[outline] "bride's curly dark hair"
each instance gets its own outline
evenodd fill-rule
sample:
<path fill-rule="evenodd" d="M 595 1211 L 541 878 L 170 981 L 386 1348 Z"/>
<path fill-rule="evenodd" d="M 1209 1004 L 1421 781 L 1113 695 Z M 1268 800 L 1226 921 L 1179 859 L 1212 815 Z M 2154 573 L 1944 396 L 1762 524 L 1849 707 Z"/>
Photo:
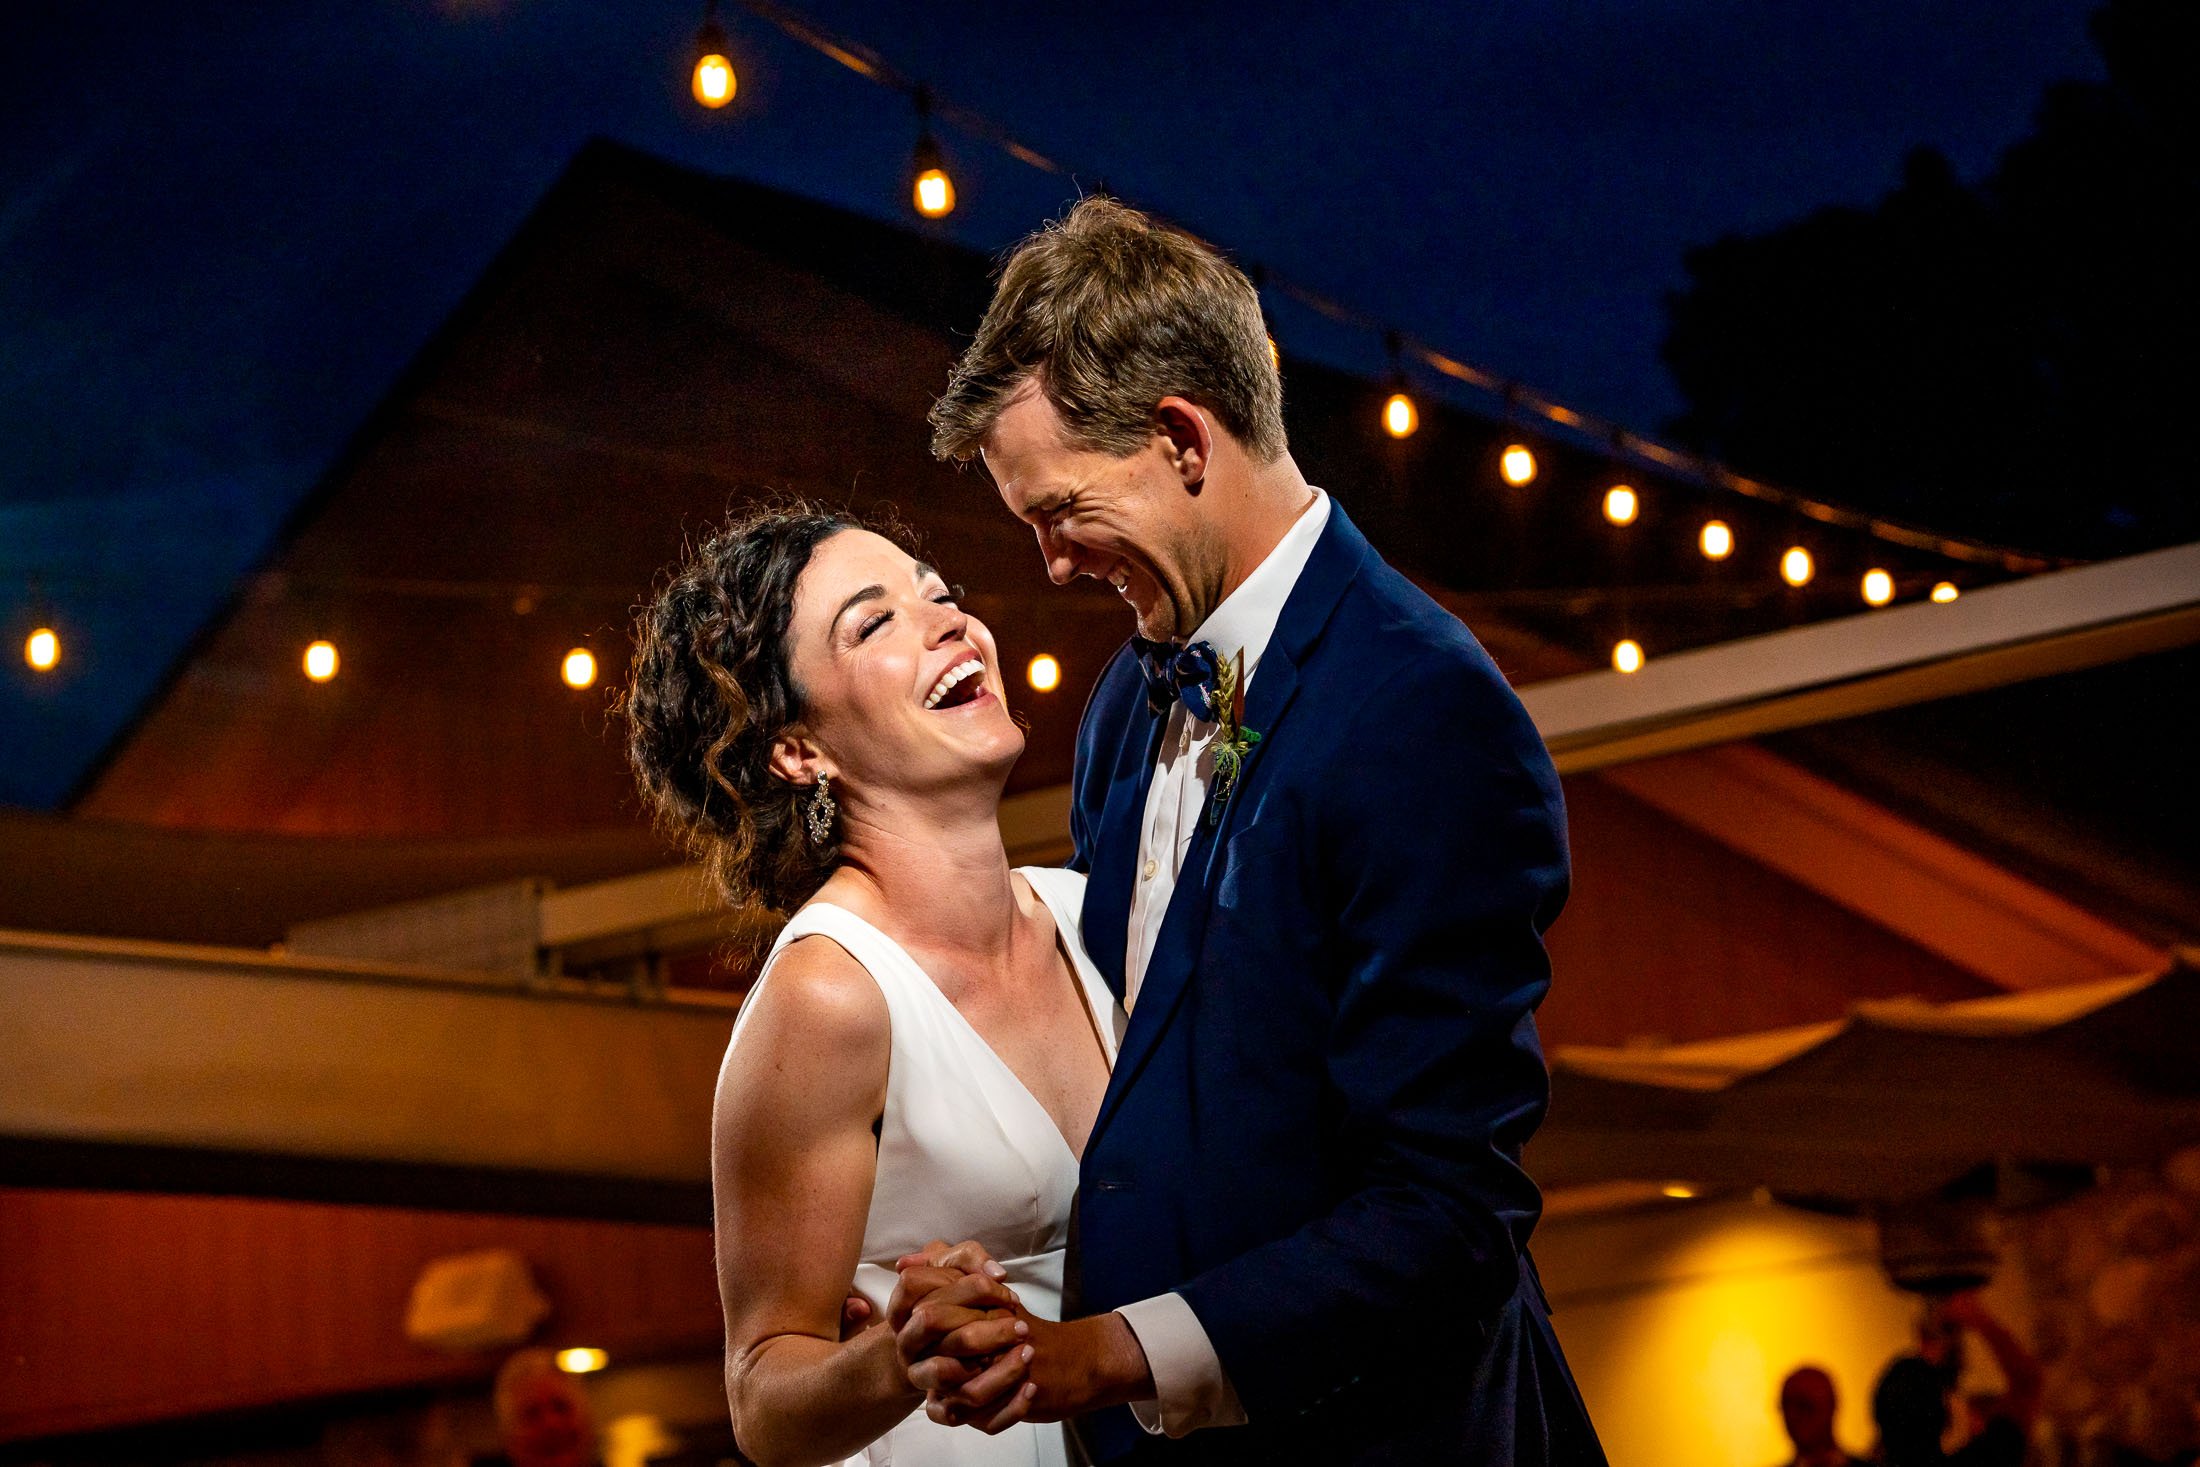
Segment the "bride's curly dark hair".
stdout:
<path fill-rule="evenodd" d="M 815 893 L 839 858 L 838 835 L 821 844 L 810 840 L 802 815 L 815 786 L 788 783 L 770 766 L 773 744 L 804 712 L 804 696 L 790 674 L 787 641 L 797 584 L 819 543 L 846 529 L 866 529 L 903 542 L 899 526 L 871 524 L 846 512 L 797 498 L 781 498 L 739 513 L 689 552 L 637 617 L 631 681 L 622 699 L 629 763 L 658 824 L 703 862 L 714 885 L 736 907 L 754 902 L 789 912 Z"/>

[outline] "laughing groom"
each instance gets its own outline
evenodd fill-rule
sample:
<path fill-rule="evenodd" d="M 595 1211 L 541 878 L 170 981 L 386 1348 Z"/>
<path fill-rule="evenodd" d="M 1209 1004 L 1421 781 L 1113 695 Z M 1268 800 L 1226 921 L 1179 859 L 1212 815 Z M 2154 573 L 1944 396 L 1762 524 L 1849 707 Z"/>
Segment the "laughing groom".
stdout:
<path fill-rule="evenodd" d="M 1567 895 L 1568 860 L 1559 781 L 1522 706 L 1470 632 L 1380 558 L 1335 501 L 1306 482 L 1287 450 L 1278 377 L 1253 286 L 1214 251 L 1115 202 L 1092 198 L 1020 246 L 932 418 L 939 456 L 982 463 L 1007 508 L 1032 528 L 1052 580 L 1104 579 L 1136 614 L 1137 634 L 1099 678 L 1077 738 L 1072 825 L 1078 866 L 1089 873 L 1082 936 L 1130 1016 L 1116 1068 L 1084 1156 L 1070 1265 L 1074 1321 L 1035 1333 L 1033 1417 L 1073 1419 L 1085 1453 L 1205 1463 L 1601 1464 L 1604 1458 L 1551 1328 L 1528 1246 L 1541 1198 L 1519 1163 L 1549 1093 L 1533 1015 L 1550 982 L 1542 936 Z"/>

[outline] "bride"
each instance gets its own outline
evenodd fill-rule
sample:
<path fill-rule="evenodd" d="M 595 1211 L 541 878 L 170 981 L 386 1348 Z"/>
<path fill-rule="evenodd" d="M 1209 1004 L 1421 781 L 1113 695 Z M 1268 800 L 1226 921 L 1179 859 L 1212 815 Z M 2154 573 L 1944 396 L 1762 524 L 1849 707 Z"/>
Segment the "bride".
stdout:
<path fill-rule="evenodd" d="M 728 1397 L 740 1450 L 756 1463 L 1059 1464 L 1067 1459 L 1061 1427 L 1022 1420 L 1035 1387 L 1026 1380 L 976 1433 L 928 1417 L 919 1385 L 967 1384 L 970 1401 L 991 1400 L 1030 1369 L 1032 1320 L 1060 1319 L 1063 1261 L 1080 1155 L 1107 1086 L 1122 1016 L 1077 936 L 1084 877 L 1069 870 L 1010 868 L 996 821 L 1004 782 L 1025 741 L 1008 711 L 994 640 L 933 569 L 849 518 L 797 504 L 742 516 L 693 551 L 642 615 L 627 709 L 630 759 L 647 802 L 703 856 L 726 898 L 792 912 L 737 1020 L 718 1084 L 712 1129 L 716 1257 L 725 1322 Z M 896 1341 L 918 1291 L 930 1325 L 962 1320 L 932 1361 L 911 1358 Z M 942 1252 L 939 1239 L 969 1239 L 984 1251 Z"/>

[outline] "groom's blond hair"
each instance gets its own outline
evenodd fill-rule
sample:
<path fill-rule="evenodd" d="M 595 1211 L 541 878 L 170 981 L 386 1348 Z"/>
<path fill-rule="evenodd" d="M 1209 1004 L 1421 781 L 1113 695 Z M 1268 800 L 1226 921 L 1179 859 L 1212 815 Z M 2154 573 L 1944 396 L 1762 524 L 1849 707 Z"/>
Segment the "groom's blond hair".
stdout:
<path fill-rule="evenodd" d="M 1022 242 L 1007 259 L 986 315 L 929 416 L 938 458 L 968 461 L 1009 403 L 1034 379 L 1061 416 L 1071 446 L 1124 456 L 1146 445 L 1154 428 L 1154 408 L 1167 395 L 1183 396 L 1211 413 L 1263 465 L 1286 452 L 1279 377 L 1255 288 L 1247 276 L 1206 244 L 1109 198 L 1088 198 Z"/>

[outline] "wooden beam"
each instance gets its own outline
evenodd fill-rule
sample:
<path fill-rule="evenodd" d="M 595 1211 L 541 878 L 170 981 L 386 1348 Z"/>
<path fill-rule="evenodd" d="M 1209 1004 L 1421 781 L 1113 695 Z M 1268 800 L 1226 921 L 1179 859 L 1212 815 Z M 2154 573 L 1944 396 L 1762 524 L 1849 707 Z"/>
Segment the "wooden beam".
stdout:
<path fill-rule="evenodd" d="M 7 1064 L 0 1067 L 0 1157 L 35 1160 L 49 1178 L 135 1173 L 179 1184 L 198 1172 L 184 1161 L 206 1158 L 208 1179 L 283 1175 L 286 1162 L 304 1170 L 266 1188 L 285 1195 L 347 1195 L 328 1168 L 349 1166 L 392 1185 L 391 1203 L 465 1205 L 451 1183 L 459 1173 L 508 1175 L 528 1197 L 568 1199 L 550 1210 L 591 1211 L 624 1178 L 655 1214 L 671 1199 L 699 1196 L 707 1177 L 710 1098 L 734 1013 L 730 1001 L 698 993 L 647 1004 L 595 996 L 576 983 L 455 974 L 327 960 L 287 962 L 260 952 L 0 932 L 0 1031 L 9 1035 Z M 403 1195 L 408 1175 L 422 1181 L 422 1196 Z"/>
<path fill-rule="evenodd" d="M 1632 675 L 1603 670 L 1529 685 L 1520 694 L 1562 773 L 1572 773 L 2067 672 L 2200 642 L 2200 542 L 1990 587 L 1945 604 L 1923 602 L 1658 657 Z"/>
<path fill-rule="evenodd" d="M 2168 954 L 1973 852 L 1753 745 L 1740 744 L 1604 768 L 1598 776 L 1689 827 L 2003 988 L 2022 989 L 2119 976 L 2160 966 Z"/>
<path fill-rule="evenodd" d="M 732 922 L 755 919 L 732 916 L 695 866 L 672 867 L 546 893 L 540 905 L 539 942 L 546 953 L 578 960 L 617 951 L 675 951 L 705 947 L 730 935 Z M 1017 865 L 1059 864 L 1069 859 L 1069 787 L 1062 784 L 1010 797 L 1001 802 L 999 821 L 1010 859 Z"/>

